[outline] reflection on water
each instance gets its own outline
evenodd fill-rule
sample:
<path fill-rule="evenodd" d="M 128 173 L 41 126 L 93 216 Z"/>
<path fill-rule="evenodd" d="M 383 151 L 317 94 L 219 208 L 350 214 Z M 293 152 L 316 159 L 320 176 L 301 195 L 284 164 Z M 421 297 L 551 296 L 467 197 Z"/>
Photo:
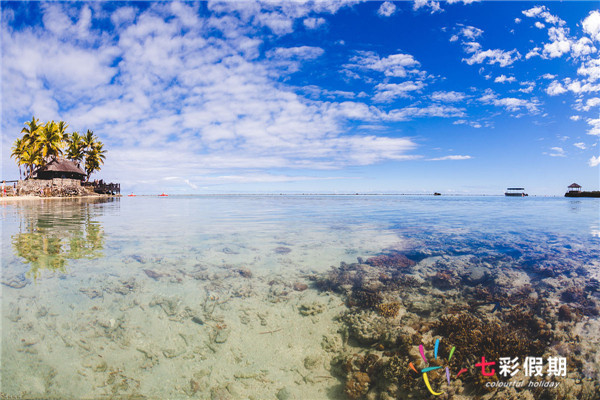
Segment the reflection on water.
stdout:
<path fill-rule="evenodd" d="M 74 203 L 70 201 L 50 202 L 42 212 L 34 208 L 24 208 L 18 233 L 11 236 L 13 249 L 16 254 L 31 266 L 25 275 L 29 278 L 38 278 L 43 270 L 66 273 L 66 260 L 75 260 L 83 258 L 92 259 L 102 257 L 105 242 L 103 225 L 97 220 L 99 211 L 103 208 L 93 208 L 94 204 L 113 202 L 119 199 L 109 198 L 103 198 Z"/>

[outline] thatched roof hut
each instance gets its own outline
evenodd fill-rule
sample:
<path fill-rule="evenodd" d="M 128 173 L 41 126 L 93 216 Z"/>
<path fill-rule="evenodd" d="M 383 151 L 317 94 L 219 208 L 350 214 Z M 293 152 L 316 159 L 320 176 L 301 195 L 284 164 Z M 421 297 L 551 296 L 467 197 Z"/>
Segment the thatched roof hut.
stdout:
<path fill-rule="evenodd" d="M 64 159 L 60 160 L 58 159 L 54 159 L 37 171 L 36 178 L 39 179 L 51 179 L 55 178 L 70 179 L 76 179 L 83 180 L 87 175 L 75 162 Z"/>

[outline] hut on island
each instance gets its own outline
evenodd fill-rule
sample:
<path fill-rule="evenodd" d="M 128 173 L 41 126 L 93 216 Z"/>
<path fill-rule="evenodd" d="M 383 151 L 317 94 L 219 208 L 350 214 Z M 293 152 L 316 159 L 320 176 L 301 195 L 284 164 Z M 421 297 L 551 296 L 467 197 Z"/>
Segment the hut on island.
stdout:
<path fill-rule="evenodd" d="M 581 186 L 576 183 L 574 183 L 568 186 L 568 191 L 569 192 L 565 193 L 565 197 L 589 197 L 600 198 L 600 191 L 582 191 L 582 186 Z"/>
<path fill-rule="evenodd" d="M 67 179 L 84 180 L 87 175 L 76 163 L 70 160 L 62 159 L 54 159 L 49 162 L 43 167 L 37 171 L 36 178 L 45 180 L 54 179 Z"/>
<path fill-rule="evenodd" d="M 572 184 L 568 186 L 568 191 L 569 193 L 574 192 L 581 192 L 582 186 L 581 186 L 576 183 L 572 183 Z"/>

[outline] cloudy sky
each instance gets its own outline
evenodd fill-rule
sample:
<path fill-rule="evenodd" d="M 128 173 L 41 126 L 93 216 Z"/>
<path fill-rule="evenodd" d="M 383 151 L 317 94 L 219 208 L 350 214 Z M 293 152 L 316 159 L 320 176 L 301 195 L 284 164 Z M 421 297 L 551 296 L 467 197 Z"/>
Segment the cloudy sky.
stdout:
<path fill-rule="evenodd" d="M 65 120 L 72 131 L 93 130 L 108 150 L 106 163 L 97 178 L 121 182 L 124 191 L 142 193 L 303 192 L 424 192 L 501 194 L 507 186 L 525 186 L 530 194 L 561 195 L 570 183 L 579 182 L 586 190 L 599 188 L 600 88 L 600 14 L 596 2 L 500 2 L 450 1 L 378 2 L 376 1 L 156 2 L 2 2 L 2 179 L 18 178 L 18 167 L 10 157 L 10 147 L 31 115 L 44 120 Z"/>

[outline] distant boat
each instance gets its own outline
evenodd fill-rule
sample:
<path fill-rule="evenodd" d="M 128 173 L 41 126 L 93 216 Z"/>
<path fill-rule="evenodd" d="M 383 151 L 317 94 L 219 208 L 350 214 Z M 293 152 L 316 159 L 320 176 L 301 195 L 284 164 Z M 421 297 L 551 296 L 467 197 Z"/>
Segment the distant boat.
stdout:
<path fill-rule="evenodd" d="M 434 196 L 441 196 L 441 193 L 437 192 L 434 192 Z"/>
<path fill-rule="evenodd" d="M 163 191 L 163 193 L 158 196 L 161 197 L 165 197 L 169 195 L 167 193 L 166 195 Z"/>
<path fill-rule="evenodd" d="M 127 196 L 129 197 L 135 197 L 136 195 L 132 193 Z"/>
<path fill-rule="evenodd" d="M 526 189 L 522 188 L 507 188 L 507 191 L 505 192 L 505 196 L 514 197 L 524 197 L 529 195 L 523 191 Z"/>

